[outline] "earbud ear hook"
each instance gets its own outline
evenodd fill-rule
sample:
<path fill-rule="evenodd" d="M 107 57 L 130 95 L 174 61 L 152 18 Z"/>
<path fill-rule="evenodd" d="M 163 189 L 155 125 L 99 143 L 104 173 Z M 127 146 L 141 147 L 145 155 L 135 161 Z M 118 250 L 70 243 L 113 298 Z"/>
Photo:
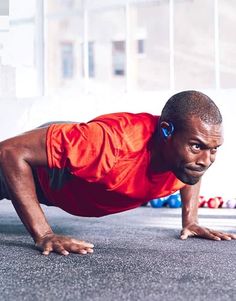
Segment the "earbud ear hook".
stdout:
<path fill-rule="evenodd" d="M 172 122 L 169 122 L 170 130 L 170 135 L 173 134 L 174 130 L 174 126 Z"/>
<path fill-rule="evenodd" d="M 168 126 L 166 127 L 162 127 L 161 130 L 164 138 L 166 139 L 173 134 L 174 130 L 174 126 L 172 122 L 168 122 Z"/>

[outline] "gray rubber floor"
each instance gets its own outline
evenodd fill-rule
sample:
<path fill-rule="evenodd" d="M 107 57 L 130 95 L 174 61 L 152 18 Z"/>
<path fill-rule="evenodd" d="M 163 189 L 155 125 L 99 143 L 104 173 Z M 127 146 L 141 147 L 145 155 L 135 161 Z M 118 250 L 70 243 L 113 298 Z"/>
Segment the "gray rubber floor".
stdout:
<path fill-rule="evenodd" d="M 81 255 L 71 254 L 66 257 L 53 254 L 47 257 L 42 256 L 34 247 L 32 241 L 16 215 L 10 201 L 0 201 L 0 300 L 98 300 L 167 300 L 236 300 L 236 241 L 212 241 L 194 238 L 182 242 L 178 237 L 181 226 L 180 209 L 156 209 L 143 207 L 127 212 L 97 219 L 93 218 L 78 218 L 65 213 L 58 209 L 43 207 L 50 222 L 56 232 L 84 239 L 95 244 L 95 252 L 91 255 Z M 200 220 L 202 224 L 219 229 L 230 231 L 235 231 L 236 209 L 200 209 Z"/>

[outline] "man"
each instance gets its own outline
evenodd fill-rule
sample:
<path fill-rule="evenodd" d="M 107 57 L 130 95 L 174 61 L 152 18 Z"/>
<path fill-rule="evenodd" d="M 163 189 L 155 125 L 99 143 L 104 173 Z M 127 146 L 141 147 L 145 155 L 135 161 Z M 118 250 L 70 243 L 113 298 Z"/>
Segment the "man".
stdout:
<path fill-rule="evenodd" d="M 190 236 L 197 236 L 215 240 L 226 240 L 235 239 L 236 235 L 219 232 L 202 227 L 198 223 L 197 216 L 198 200 L 201 177 L 214 161 L 218 147 L 222 144 L 222 118 L 218 108 L 208 96 L 196 91 L 186 91 L 177 94 L 170 98 L 164 107 L 160 117 L 145 113 L 136 114 L 126 113 L 118 113 L 101 116 L 87 123 L 56 123 L 36 129 L 0 143 L 1 194 L 1 198 L 7 198 L 11 200 L 19 216 L 34 240 L 37 247 L 46 255 L 53 251 L 66 256 L 71 252 L 85 254 L 93 252 L 93 244 L 71 238 L 54 234 L 47 221 L 39 203 L 57 206 L 72 214 L 82 216 L 102 216 L 134 208 L 151 199 L 168 195 L 180 189 L 183 204 L 182 213 L 183 229 L 181 233 L 181 239 L 186 239 Z"/>

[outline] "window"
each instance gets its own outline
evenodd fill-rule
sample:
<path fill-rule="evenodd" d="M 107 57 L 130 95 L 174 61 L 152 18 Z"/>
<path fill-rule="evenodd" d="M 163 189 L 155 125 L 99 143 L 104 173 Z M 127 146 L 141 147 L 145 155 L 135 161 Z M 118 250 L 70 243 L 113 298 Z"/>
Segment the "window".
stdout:
<path fill-rule="evenodd" d="M 43 94 L 43 89 L 42 85 L 43 79 L 43 63 L 42 54 L 43 50 L 41 36 L 42 38 L 42 27 L 40 24 L 40 20 L 42 20 L 42 8 L 36 0 L 24 0 L 20 1 L 16 0 L 11 0 L 9 8 L 9 1 L 4 0 L 0 0 L 0 18 L 8 18 L 8 24 L 5 23 L 6 27 L 0 29 L 0 97 L 16 97 L 21 98 L 38 96 Z"/>
<path fill-rule="evenodd" d="M 95 77 L 95 68 L 94 51 L 94 42 L 88 42 L 87 56 L 88 60 L 88 74 L 89 78 Z M 84 43 L 82 43 L 81 46 L 81 61 L 84 62 Z M 84 64 L 81 69 L 82 73 L 83 78 L 85 75 Z"/>
<path fill-rule="evenodd" d="M 122 92 L 126 90 L 127 82 L 127 72 L 126 65 L 127 61 L 126 46 L 125 42 L 126 38 L 126 27 L 125 8 L 119 3 L 118 5 L 114 5 L 109 1 L 107 1 L 111 4 L 100 7 L 104 1 L 94 1 L 86 1 L 91 5 L 96 3 L 97 8 L 95 7 L 88 10 L 87 21 L 87 36 L 86 40 L 90 43 L 93 42 L 93 46 L 87 46 L 93 48 L 93 59 L 89 58 L 88 69 L 90 68 L 93 60 L 94 62 L 94 76 L 87 86 L 87 91 L 94 93 L 98 93 L 112 90 Z M 89 70 L 87 75 L 91 74 Z"/>
<path fill-rule="evenodd" d="M 112 45 L 112 49 L 113 67 L 113 74 L 119 76 L 124 76 L 125 74 L 125 41 L 113 41 Z"/>
<path fill-rule="evenodd" d="M 214 35 L 214 1 L 210 0 L 198 0 L 200 1 L 184 2 L 177 2 L 174 9 L 175 12 L 173 28 L 174 32 L 174 66 L 175 88 L 181 90 L 192 88 L 198 89 L 215 88 L 215 64 Z"/>
<path fill-rule="evenodd" d="M 9 30 L 9 0 L 1 0 L 0 5 L 0 31 L 4 31 Z"/>
<path fill-rule="evenodd" d="M 59 3 L 60 5 L 65 7 L 66 8 L 72 8 L 74 5 L 74 0 L 60 0 Z"/>
<path fill-rule="evenodd" d="M 83 90 L 90 91 L 104 91 L 104 88 L 125 91 L 136 89 L 157 91 L 172 88 L 179 90 L 194 88 L 198 89 L 215 88 L 216 84 L 216 74 L 219 74 L 220 88 L 235 88 L 236 78 L 236 67 L 234 33 L 230 28 L 234 28 L 236 23 L 233 13 L 235 9 L 236 1 L 190 0 L 178 0 L 174 1 L 164 0 L 147 1 L 143 0 L 125 0 L 119 1 L 95 0 L 91 1 L 73 0 L 20 0 L 0 0 L 0 17 L 8 17 L 10 1 L 10 15 L 9 32 L 0 31 L 0 96 L 7 96 L 28 97 L 43 95 L 44 87 L 40 89 L 40 85 L 45 85 L 46 94 L 60 93 L 62 86 L 61 79 L 71 79 L 63 87 L 63 92 L 76 93 Z M 39 3 L 44 3 L 45 9 L 39 10 Z M 85 42 L 89 43 L 83 49 L 79 47 Z M 216 13 L 219 19 L 216 27 Z M 84 49 L 87 55 L 82 58 Z M 218 45 L 215 37 L 218 33 Z M 214 10 L 217 2 L 218 9 Z M 6 2 L 9 5 L 3 8 Z M 82 74 L 86 75 L 85 81 Z M 66 41 L 60 45 L 60 41 Z M 86 80 L 93 77 L 91 81 Z"/>
<path fill-rule="evenodd" d="M 236 59 L 235 55 L 236 51 L 235 30 L 232 30 L 232 28 L 235 28 L 236 24 L 235 12 L 236 8 L 236 1 L 220 1 L 219 4 L 219 45 L 220 51 L 219 49 L 220 75 L 220 87 L 228 89 L 236 88 Z"/>
<path fill-rule="evenodd" d="M 0 15 L 9 15 L 9 1 L 7 0 L 2 0 L 0 3 Z"/>
<path fill-rule="evenodd" d="M 143 39 L 139 39 L 138 41 L 137 39 L 137 53 L 140 54 L 144 54 L 145 52 L 145 41 Z"/>
<path fill-rule="evenodd" d="M 66 79 L 68 79 L 73 78 L 74 72 L 74 68 L 73 49 L 73 44 L 71 43 L 62 43 L 61 46 L 61 54 L 62 72 L 62 77 Z"/>
<path fill-rule="evenodd" d="M 129 70 L 130 82 L 133 81 L 137 89 L 145 91 L 152 90 L 152 91 L 169 89 L 170 83 L 170 55 L 169 51 L 170 47 L 169 38 L 169 1 L 161 0 L 157 1 L 136 2 L 130 4 L 130 11 L 136 18 L 130 18 L 130 34 L 128 37 L 130 41 L 128 62 L 130 67 Z M 135 40 L 131 40 L 133 36 Z"/>
<path fill-rule="evenodd" d="M 95 76 L 94 63 L 94 42 L 89 42 L 88 45 L 88 61 L 89 67 L 88 65 L 89 69 L 89 77 L 93 77 Z"/>

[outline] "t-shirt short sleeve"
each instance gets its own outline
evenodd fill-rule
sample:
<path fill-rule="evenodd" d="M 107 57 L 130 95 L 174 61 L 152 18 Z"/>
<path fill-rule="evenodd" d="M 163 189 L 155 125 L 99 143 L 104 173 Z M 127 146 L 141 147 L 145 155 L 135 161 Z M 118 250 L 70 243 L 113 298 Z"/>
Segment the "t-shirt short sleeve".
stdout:
<path fill-rule="evenodd" d="M 119 147 L 116 144 L 116 136 L 112 137 L 112 133 L 108 132 L 102 125 L 96 122 L 92 122 L 88 123 L 53 124 L 48 129 L 46 146 L 47 144 L 47 155 L 49 168 L 56 168 L 61 169 L 65 168 L 72 174 L 80 177 L 88 181 L 94 182 L 99 181 L 102 177 L 108 173 L 115 163 Z"/>

